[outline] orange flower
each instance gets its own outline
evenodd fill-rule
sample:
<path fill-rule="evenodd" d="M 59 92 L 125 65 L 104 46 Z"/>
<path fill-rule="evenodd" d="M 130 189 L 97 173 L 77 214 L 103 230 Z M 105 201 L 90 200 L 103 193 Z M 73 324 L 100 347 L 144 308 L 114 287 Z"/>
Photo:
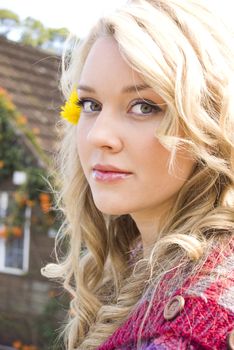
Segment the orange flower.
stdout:
<path fill-rule="evenodd" d="M 15 110 L 15 106 L 12 102 L 12 98 L 11 97 L 7 91 L 1 87 L 0 88 L 0 97 L 3 97 L 2 102 L 3 100 L 4 106 L 4 107 L 10 111 L 11 111 Z"/>
<path fill-rule="evenodd" d="M 26 204 L 30 207 L 36 206 L 35 205 L 35 201 L 31 200 L 28 199 L 26 202 Z"/>
<path fill-rule="evenodd" d="M 50 210 L 51 206 L 50 203 L 48 203 L 44 202 L 46 203 L 41 203 L 41 208 L 44 213 L 46 213 Z"/>
<path fill-rule="evenodd" d="M 13 342 L 12 345 L 15 349 L 20 349 L 22 345 L 21 341 L 17 340 Z"/>
<path fill-rule="evenodd" d="M 28 121 L 26 117 L 24 115 L 20 115 L 16 117 L 16 121 L 18 125 L 23 125 L 27 124 L 27 120 Z"/>
<path fill-rule="evenodd" d="M 41 193 L 39 196 L 40 201 L 43 202 L 49 202 L 50 200 L 50 195 L 49 195 L 46 193 Z"/>
<path fill-rule="evenodd" d="M 5 161 L 0 160 L 0 169 L 2 169 L 3 168 L 5 163 L 3 162 Z"/>
<path fill-rule="evenodd" d="M 7 238 L 8 232 L 7 233 L 7 228 L 6 227 L 2 227 L 1 229 L 0 227 L 0 238 Z"/>
<path fill-rule="evenodd" d="M 39 196 L 40 202 L 40 206 L 43 212 L 46 213 L 50 210 L 51 206 L 50 195 L 46 193 L 41 193 Z"/>
<path fill-rule="evenodd" d="M 38 350 L 38 348 L 36 346 L 32 345 L 23 345 L 22 348 L 22 350 Z"/>
<path fill-rule="evenodd" d="M 7 92 L 4 88 L 0 87 L 0 96 L 4 96 L 2 95 L 7 96 Z"/>
<path fill-rule="evenodd" d="M 11 230 L 14 236 L 18 238 L 22 237 L 22 232 L 23 234 L 22 228 L 17 226 L 12 227 L 12 230 Z"/>
<path fill-rule="evenodd" d="M 27 200 L 27 196 L 26 195 L 21 193 L 15 192 L 14 196 L 15 200 L 18 204 L 23 206 L 24 205 L 25 205 Z"/>

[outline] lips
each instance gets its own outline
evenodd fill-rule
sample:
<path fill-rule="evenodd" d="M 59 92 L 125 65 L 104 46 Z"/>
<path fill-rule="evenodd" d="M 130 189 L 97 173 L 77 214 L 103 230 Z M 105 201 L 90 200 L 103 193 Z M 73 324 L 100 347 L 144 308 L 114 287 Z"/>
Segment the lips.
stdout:
<path fill-rule="evenodd" d="M 127 178 L 132 175 L 132 173 L 124 169 L 121 169 L 115 166 L 111 165 L 104 165 L 98 164 L 94 166 L 92 172 L 93 179 L 100 182 L 107 182 L 111 183 L 116 181 L 123 180 Z"/>
<path fill-rule="evenodd" d="M 106 165 L 96 164 L 93 168 L 93 170 L 96 170 L 102 172 L 120 173 L 125 174 L 129 174 L 132 173 L 124 169 L 121 169 L 115 166 L 111 165 Z"/>

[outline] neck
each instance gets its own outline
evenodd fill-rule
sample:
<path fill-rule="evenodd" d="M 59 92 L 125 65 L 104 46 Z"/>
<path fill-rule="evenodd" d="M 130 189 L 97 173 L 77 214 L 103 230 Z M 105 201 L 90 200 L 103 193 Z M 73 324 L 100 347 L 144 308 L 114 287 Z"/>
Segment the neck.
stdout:
<path fill-rule="evenodd" d="M 142 242 L 143 246 L 143 253 L 145 259 L 150 253 L 154 244 L 159 236 L 162 223 L 165 222 L 167 216 L 171 209 L 171 205 L 168 205 L 168 203 L 164 203 L 161 207 L 156 210 L 155 209 L 133 213 L 130 214 L 133 220 L 134 220 L 141 235 Z"/>

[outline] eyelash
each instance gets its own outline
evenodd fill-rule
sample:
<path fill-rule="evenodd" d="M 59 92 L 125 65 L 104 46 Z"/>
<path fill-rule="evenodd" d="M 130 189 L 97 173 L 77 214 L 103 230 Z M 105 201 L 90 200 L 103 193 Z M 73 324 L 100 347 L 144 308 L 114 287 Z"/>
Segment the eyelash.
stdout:
<path fill-rule="evenodd" d="M 148 106 L 152 108 L 152 111 L 148 113 L 137 113 L 131 112 L 129 113 L 142 116 L 146 115 L 144 116 L 155 114 L 162 112 L 162 109 L 156 104 L 151 101 L 143 99 L 139 100 L 134 101 L 130 107 L 130 109 L 138 105 L 144 105 Z M 101 111 L 99 110 L 89 111 L 85 111 L 84 108 L 86 102 L 90 102 L 91 104 L 93 103 L 102 107 L 100 103 L 92 99 L 85 98 L 81 98 L 78 103 L 78 105 L 82 108 L 84 113 L 93 113 Z"/>
<path fill-rule="evenodd" d="M 78 104 L 83 110 L 84 108 L 84 106 L 86 102 L 89 102 L 94 103 L 98 105 L 100 105 L 99 102 L 98 102 L 94 100 L 85 98 L 81 98 L 80 100 L 79 98 Z M 88 113 L 93 113 L 94 111 L 90 112 L 85 112 Z"/>
<path fill-rule="evenodd" d="M 131 109 L 136 106 L 139 105 L 144 105 L 152 108 L 152 111 L 149 113 L 143 114 L 145 113 L 139 114 L 133 112 L 133 114 L 141 115 L 145 116 L 143 115 L 149 115 L 156 114 L 162 112 L 162 109 L 156 104 L 149 100 L 143 99 L 139 100 L 136 100 L 130 107 Z"/>

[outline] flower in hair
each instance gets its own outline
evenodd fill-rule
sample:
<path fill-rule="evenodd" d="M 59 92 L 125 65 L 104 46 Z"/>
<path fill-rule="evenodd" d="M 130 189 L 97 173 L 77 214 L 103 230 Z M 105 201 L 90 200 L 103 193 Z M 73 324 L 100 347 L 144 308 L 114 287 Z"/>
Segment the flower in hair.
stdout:
<path fill-rule="evenodd" d="M 61 108 L 61 110 L 60 115 L 65 119 L 71 123 L 73 124 L 77 124 L 80 116 L 80 113 L 81 109 L 79 105 L 79 101 L 78 94 L 76 89 L 74 89 L 71 93 L 68 99 L 65 103 Z"/>

